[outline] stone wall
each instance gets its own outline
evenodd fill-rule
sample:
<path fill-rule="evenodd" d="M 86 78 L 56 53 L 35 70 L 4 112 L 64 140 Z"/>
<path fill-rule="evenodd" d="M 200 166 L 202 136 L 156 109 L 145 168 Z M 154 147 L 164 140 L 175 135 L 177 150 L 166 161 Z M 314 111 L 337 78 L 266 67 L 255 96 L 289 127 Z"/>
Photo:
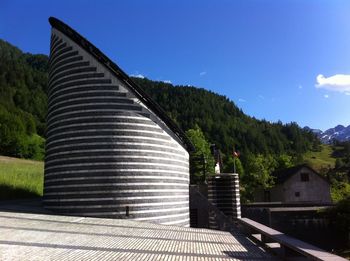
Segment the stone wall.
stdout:
<path fill-rule="evenodd" d="M 189 226 L 189 154 L 169 128 L 129 90 L 127 86 L 113 73 L 99 61 L 67 35 L 53 27 L 51 41 L 48 97 L 47 134 L 44 187 L 44 204 L 46 208 L 60 213 L 85 216 L 124 218 L 166 224 Z"/>
<path fill-rule="evenodd" d="M 239 181 L 238 174 L 225 174 L 221 173 L 213 176 L 209 176 L 207 180 L 208 184 L 208 199 L 210 203 L 218 208 L 224 215 L 232 220 L 232 221 L 236 219 L 241 217 L 240 202 Z M 220 225 L 215 221 L 215 213 L 213 212 L 209 214 L 209 227 L 215 229 Z"/>

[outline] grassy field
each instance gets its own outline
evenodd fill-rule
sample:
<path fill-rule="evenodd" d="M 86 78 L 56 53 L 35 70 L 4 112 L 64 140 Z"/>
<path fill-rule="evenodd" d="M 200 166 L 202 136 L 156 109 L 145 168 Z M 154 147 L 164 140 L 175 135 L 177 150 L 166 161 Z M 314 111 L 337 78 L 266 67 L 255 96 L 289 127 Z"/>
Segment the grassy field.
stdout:
<path fill-rule="evenodd" d="M 333 150 L 332 150 L 331 146 L 324 144 L 320 146 L 322 147 L 321 151 L 317 152 L 309 152 L 305 154 L 304 155 L 304 161 L 316 170 L 320 171 L 325 168 L 333 168 L 335 164 L 335 160 L 336 160 L 332 155 Z"/>
<path fill-rule="evenodd" d="M 43 187 L 43 183 L 44 163 L 39 161 L 27 160 L 8 157 L 0 156 L 0 199 L 16 199 L 33 197 L 42 196 Z"/>

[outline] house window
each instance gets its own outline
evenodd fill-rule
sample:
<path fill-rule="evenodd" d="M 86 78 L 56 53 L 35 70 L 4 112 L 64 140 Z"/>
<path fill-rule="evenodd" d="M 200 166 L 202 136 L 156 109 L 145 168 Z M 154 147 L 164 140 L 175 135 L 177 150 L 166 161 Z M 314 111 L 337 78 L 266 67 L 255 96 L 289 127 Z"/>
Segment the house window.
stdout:
<path fill-rule="evenodd" d="M 309 180 L 309 174 L 307 173 L 301 173 L 301 181 L 304 182 L 308 182 Z"/>
<path fill-rule="evenodd" d="M 295 192 L 295 197 L 300 197 L 300 192 Z"/>

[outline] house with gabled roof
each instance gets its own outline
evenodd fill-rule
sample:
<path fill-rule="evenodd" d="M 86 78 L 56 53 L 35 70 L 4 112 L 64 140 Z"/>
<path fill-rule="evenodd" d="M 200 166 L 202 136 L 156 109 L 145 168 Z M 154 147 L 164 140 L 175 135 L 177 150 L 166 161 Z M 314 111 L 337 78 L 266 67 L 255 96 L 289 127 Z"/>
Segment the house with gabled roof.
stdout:
<path fill-rule="evenodd" d="M 304 202 L 311 203 L 331 203 L 330 184 L 328 180 L 311 167 L 305 164 L 289 168 L 276 171 L 272 173 L 275 183 L 274 187 L 270 189 L 256 194 L 255 202 L 272 202 L 295 203 L 300 203 Z"/>

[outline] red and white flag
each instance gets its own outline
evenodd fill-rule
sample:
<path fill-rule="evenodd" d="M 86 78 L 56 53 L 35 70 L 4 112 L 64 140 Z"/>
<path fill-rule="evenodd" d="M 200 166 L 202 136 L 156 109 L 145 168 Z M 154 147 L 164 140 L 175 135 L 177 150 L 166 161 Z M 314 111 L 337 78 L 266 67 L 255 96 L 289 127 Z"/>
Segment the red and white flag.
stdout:
<path fill-rule="evenodd" d="M 237 157 L 237 159 L 240 155 L 240 152 L 235 150 L 235 148 L 233 148 L 233 157 Z"/>

